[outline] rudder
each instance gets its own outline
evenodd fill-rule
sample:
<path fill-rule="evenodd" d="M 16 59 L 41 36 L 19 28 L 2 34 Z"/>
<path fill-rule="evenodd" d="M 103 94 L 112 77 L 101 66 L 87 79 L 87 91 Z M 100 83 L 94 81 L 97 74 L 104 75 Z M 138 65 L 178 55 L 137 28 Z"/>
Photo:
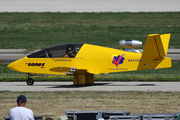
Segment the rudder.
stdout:
<path fill-rule="evenodd" d="M 146 41 L 142 55 L 142 59 L 151 58 L 158 59 L 163 57 L 167 55 L 167 52 L 170 38 L 170 34 L 165 34 L 161 35 L 157 34 L 151 34 L 150 36 L 149 34 L 146 40 Z"/>

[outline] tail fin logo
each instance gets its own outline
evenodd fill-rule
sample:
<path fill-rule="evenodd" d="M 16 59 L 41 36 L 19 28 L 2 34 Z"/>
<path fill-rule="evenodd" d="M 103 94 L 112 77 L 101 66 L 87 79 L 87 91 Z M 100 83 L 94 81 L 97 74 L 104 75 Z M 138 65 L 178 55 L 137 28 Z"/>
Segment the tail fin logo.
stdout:
<path fill-rule="evenodd" d="M 121 54 L 123 55 L 114 55 L 116 54 L 112 55 L 112 63 L 115 64 L 115 65 L 118 69 L 118 65 L 123 63 L 123 62 L 125 58 L 123 57 L 125 53 Z"/>

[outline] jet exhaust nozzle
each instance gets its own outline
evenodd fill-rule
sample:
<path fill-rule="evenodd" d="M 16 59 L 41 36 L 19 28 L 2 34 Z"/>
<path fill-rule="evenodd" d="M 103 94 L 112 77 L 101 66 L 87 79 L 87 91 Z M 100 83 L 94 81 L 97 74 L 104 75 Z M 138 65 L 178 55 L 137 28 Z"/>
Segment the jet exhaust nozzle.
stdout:
<path fill-rule="evenodd" d="M 120 40 L 119 43 L 119 47 L 123 49 L 128 48 L 137 48 L 142 46 L 142 42 L 137 40 Z"/>

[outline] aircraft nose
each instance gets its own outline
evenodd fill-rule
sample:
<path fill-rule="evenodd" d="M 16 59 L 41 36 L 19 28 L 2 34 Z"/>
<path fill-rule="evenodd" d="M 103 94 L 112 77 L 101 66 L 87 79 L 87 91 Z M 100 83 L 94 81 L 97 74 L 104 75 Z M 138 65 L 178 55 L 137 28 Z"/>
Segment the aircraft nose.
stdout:
<path fill-rule="evenodd" d="M 20 59 L 14 62 L 10 63 L 7 67 L 10 69 L 21 72 L 24 72 L 24 66 L 25 68 L 24 63 L 24 58 Z"/>

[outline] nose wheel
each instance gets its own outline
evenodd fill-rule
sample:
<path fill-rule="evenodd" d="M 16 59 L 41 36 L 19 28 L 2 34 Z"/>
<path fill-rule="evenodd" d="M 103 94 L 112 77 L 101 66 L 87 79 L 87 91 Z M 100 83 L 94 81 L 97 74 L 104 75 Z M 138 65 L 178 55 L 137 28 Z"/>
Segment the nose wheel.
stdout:
<path fill-rule="evenodd" d="M 32 78 L 28 78 L 26 82 L 28 86 L 29 85 L 33 85 L 34 84 L 34 80 Z"/>
<path fill-rule="evenodd" d="M 33 85 L 34 84 L 34 80 L 31 78 L 29 78 L 30 75 L 28 73 L 28 78 L 26 82 L 28 86 L 29 85 Z"/>

